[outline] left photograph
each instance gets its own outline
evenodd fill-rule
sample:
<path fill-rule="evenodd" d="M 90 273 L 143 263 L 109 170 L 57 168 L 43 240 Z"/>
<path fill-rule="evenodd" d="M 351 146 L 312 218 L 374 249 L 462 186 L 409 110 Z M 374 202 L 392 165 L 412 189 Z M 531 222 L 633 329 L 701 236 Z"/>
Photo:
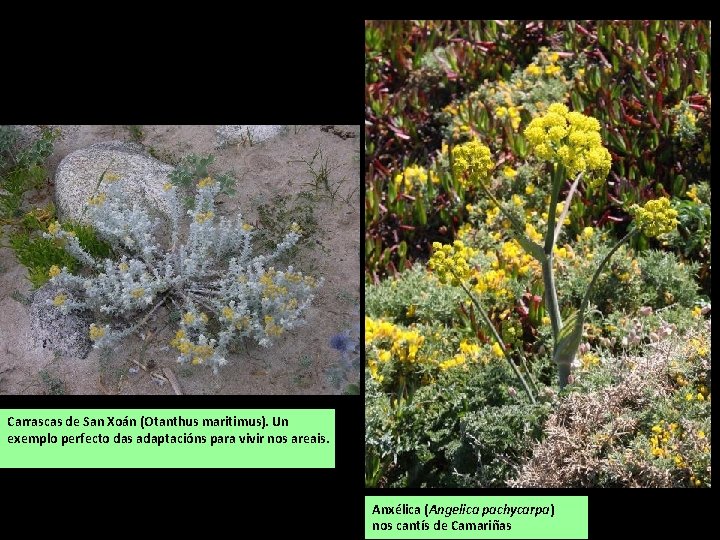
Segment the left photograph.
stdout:
<path fill-rule="evenodd" d="M 0 394 L 359 394 L 360 192 L 360 126 L 330 125 L 65 125 L 61 126 L 5 125 L 0 128 Z"/>

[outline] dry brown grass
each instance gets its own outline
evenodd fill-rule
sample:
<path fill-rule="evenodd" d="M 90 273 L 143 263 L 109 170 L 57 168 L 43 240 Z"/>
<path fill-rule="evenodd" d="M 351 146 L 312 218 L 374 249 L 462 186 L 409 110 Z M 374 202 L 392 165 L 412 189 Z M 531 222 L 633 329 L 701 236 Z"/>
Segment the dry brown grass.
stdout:
<path fill-rule="evenodd" d="M 688 354 L 688 336 L 681 338 L 670 338 L 648 348 L 645 357 L 626 357 L 618 360 L 610 367 L 615 379 L 615 384 L 585 393 L 572 393 L 560 402 L 557 410 L 549 418 L 545 426 L 546 438 L 535 446 L 532 457 L 521 467 L 518 477 L 509 484 L 514 487 L 669 487 L 678 485 L 677 480 L 668 469 L 657 466 L 655 460 L 644 458 L 643 454 L 629 444 L 638 434 L 638 412 L 648 407 L 651 401 L 661 400 L 674 390 L 668 372 L 673 361 Z"/>

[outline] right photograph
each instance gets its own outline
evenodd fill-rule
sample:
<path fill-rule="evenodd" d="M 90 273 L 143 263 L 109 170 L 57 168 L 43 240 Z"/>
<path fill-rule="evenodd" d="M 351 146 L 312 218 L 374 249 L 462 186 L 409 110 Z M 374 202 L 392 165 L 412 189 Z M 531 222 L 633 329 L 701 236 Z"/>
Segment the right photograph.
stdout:
<path fill-rule="evenodd" d="M 365 486 L 370 488 L 427 487 L 646 487 L 711 488 L 711 157 L 710 20 L 445 20 L 365 21 L 365 322 Z"/>

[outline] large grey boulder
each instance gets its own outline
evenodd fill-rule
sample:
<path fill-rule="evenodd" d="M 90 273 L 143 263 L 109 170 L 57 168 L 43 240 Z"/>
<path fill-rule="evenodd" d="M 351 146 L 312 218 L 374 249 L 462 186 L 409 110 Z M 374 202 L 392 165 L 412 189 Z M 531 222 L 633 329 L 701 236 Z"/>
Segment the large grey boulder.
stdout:
<path fill-rule="evenodd" d="M 36 345 L 49 349 L 64 357 L 83 359 L 87 357 L 92 347 L 92 343 L 89 337 L 89 327 L 92 322 L 91 316 L 75 312 L 63 314 L 60 309 L 52 305 L 52 301 L 61 290 L 58 286 L 47 283 L 35 292 L 29 309 L 32 335 Z"/>
<path fill-rule="evenodd" d="M 171 214 L 171 193 L 162 189 L 174 167 L 159 161 L 146 153 L 142 145 L 129 142 L 111 141 L 91 145 L 67 155 L 59 164 L 55 177 L 56 203 L 59 217 L 63 220 L 69 219 L 87 221 L 83 213 L 89 199 L 95 192 L 102 174 L 106 170 L 118 176 L 126 195 L 135 200 L 144 202 L 151 210 L 156 210 L 168 218 Z"/>
<path fill-rule="evenodd" d="M 217 127 L 216 132 L 218 146 L 241 143 L 246 144 L 254 144 L 274 137 L 286 131 L 286 126 L 282 125 L 225 125 Z"/>

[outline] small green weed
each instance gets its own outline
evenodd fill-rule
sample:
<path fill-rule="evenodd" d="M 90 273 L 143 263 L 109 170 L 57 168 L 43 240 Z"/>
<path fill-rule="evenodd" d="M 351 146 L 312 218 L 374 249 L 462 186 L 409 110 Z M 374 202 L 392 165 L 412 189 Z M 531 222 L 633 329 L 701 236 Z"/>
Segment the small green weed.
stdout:
<path fill-rule="evenodd" d="M 142 144 L 146 136 L 139 125 L 127 125 L 126 128 L 128 130 L 131 140 L 138 143 Z"/>
<path fill-rule="evenodd" d="M 65 395 L 65 385 L 63 381 L 55 375 L 44 369 L 39 372 L 40 379 L 45 388 L 44 395 Z"/>

